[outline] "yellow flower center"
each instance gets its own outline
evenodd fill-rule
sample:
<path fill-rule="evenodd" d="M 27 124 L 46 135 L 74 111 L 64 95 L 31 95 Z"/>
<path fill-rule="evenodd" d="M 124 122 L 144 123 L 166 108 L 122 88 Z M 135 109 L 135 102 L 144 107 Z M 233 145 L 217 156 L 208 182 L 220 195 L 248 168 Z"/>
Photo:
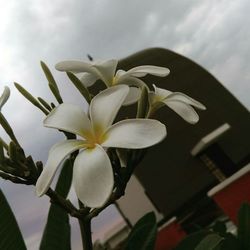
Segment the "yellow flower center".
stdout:
<path fill-rule="evenodd" d="M 160 102 L 164 100 L 165 98 L 165 96 L 159 95 L 155 95 L 154 98 L 155 103 L 156 102 Z"/>
<path fill-rule="evenodd" d="M 100 126 L 95 126 L 93 130 L 95 131 L 89 131 L 87 134 L 86 132 L 84 137 L 86 140 L 86 144 L 87 148 L 94 148 L 96 144 L 97 144 L 101 145 L 107 138 L 107 137 L 103 130 Z"/>
<path fill-rule="evenodd" d="M 111 86 L 112 86 L 116 85 L 117 77 L 115 75 L 112 79 L 112 81 Z"/>

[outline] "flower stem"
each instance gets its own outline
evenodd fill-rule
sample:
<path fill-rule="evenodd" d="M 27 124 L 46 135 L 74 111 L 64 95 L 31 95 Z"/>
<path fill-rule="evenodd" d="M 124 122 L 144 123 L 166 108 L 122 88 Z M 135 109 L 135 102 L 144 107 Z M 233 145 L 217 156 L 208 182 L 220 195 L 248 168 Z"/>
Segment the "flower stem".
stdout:
<path fill-rule="evenodd" d="M 83 247 L 84 250 L 93 250 L 92 240 L 91 231 L 91 219 L 87 218 L 83 218 L 85 219 L 78 219 L 80 227 L 82 241 Z"/>

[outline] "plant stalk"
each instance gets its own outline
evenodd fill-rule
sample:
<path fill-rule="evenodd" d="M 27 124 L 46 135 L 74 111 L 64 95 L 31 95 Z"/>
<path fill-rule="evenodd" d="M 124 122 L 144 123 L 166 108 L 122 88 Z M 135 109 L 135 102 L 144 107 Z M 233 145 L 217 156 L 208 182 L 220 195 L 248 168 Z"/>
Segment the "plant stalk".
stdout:
<path fill-rule="evenodd" d="M 83 250 L 93 250 L 92 240 L 91 229 L 91 219 L 87 218 L 82 218 L 84 219 L 78 219 L 80 227 L 81 235 L 82 240 Z"/>

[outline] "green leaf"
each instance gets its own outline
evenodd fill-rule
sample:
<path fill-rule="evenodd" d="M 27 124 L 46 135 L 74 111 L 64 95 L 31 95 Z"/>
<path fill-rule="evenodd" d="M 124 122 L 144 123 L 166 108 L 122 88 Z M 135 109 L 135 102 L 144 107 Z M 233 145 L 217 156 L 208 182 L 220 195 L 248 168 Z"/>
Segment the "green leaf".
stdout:
<path fill-rule="evenodd" d="M 19 161 L 18 160 L 17 146 L 16 145 L 12 140 L 9 145 L 9 149 L 8 150 L 10 159 L 15 162 Z"/>
<path fill-rule="evenodd" d="M 54 85 L 57 90 L 58 91 L 59 91 L 58 87 L 54 78 L 51 72 L 46 64 L 42 61 L 40 63 L 43 71 L 47 79 L 48 83 L 52 84 L 53 85 Z"/>
<path fill-rule="evenodd" d="M 63 103 L 63 101 L 61 97 L 59 92 L 56 90 L 55 86 L 49 83 L 50 84 L 48 84 L 51 91 L 54 96 L 58 102 L 59 104 Z"/>
<path fill-rule="evenodd" d="M 150 212 L 141 218 L 135 225 L 129 235 L 125 249 L 126 250 L 153 250 L 155 246 L 155 244 L 157 233 L 157 227 L 156 218 L 153 212 Z"/>
<path fill-rule="evenodd" d="M 210 234 L 211 234 L 211 232 L 206 230 L 202 230 L 195 233 L 188 235 L 185 239 L 181 241 L 175 249 L 176 250 L 194 250 L 197 245 L 207 236 Z"/>
<path fill-rule="evenodd" d="M 218 248 L 213 249 L 215 250 L 241 250 L 239 242 L 237 238 L 233 234 L 229 233 L 228 233 L 223 236 L 225 238 L 221 243 Z"/>
<path fill-rule="evenodd" d="M 19 144 L 13 130 L 12 129 L 10 125 L 2 113 L 0 111 L 0 124 L 3 128 L 5 131 L 14 142 L 18 145 L 19 145 Z M 4 141 L 0 138 L 2 142 Z M 6 143 L 3 143 L 3 147 L 4 145 Z"/>
<path fill-rule="evenodd" d="M 71 232 L 69 220 L 69 216 L 66 211 L 57 205 L 52 203 L 49 212 L 46 227 L 45 227 L 40 246 L 40 250 L 71 250 L 70 239 L 70 234 Z M 56 186 L 56 192 L 62 196 L 62 197 L 66 198 L 70 189 L 72 180 L 72 163 L 70 159 L 67 159 L 64 164 Z"/>
<path fill-rule="evenodd" d="M 243 250 L 249 250 L 250 248 L 250 208 L 249 204 L 245 203 L 243 203 L 239 211 L 238 216 L 238 238 L 240 242 L 241 248 Z"/>
<path fill-rule="evenodd" d="M 67 75 L 71 81 L 78 90 L 86 100 L 89 104 L 91 100 L 91 98 L 88 90 L 84 85 L 73 73 L 69 72 L 67 72 Z"/>
<path fill-rule="evenodd" d="M 27 249 L 24 242 L 23 238 L 16 220 L 14 215 L 3 193 L 0 188 L 0 249 L 7 250 L 25 250 Z"/>
<path fill-rule="evenodd" d="M 72 181 L 73 166 L 72 161 L 71 159 L 68 159 L 64 162 L 62 170 L 57 183 L 55 190 L 58 194 L 64 198 L 66 198 L 67 197 L 70 190 L 71 185 Z"/>
<path fill-rule="evenodd" d="M 51 72 L 48 67 L 45 63 L 41 61 L 41 66 L 46 77 L 50 88 L 52 92 L 59 104 L 63 103 L 58 87 L 56 82 Z"/>
<path fill-rule="evenodd" d="M 8 151 L 8 146 L 6 142 L 0 137 L 0 142 L 5 150 Z"/>
<path fill-rule="evenodd" d="M 3 164 L 5 160 L 4 149 L 2 141 L 0 139 L 0 165 L 2 162 Z"/>
<path fill-rule="evenodd" d="M 216 221 L 213 227 L 212 228 L 213 232 L 220 234 L 222 236 L 224 236 L 225 235 L 227 230 L 226 225 L 224 222 L 220 221 Z"/>
<path fill-rule="evenodd" d="M 214 250 L 216 246 L 217 247 L 220 244 L 223 239 L 222 237 L 217 234 L 211 234 L 209 235 L 202 240 L 195 249 L 196 250 Z"/>
<path fill-rule="evenodd" d="M 15 86 L 20 93 L 30 102 L 35 106 L 41 110 L 45 115 L 48 115 L 49 112 L 39 103 L 37 99 L 24 88 L 19 84 L 18 83 L 14 83 Z"/>
<path fill-rule="evenodd" d="M 39 97 L 37 98 L 40 103 L 49 111 L 53 110 L 52 109 L 50 106 L 43 98 Z"/>
<path fill-rule="evenodd" d="M 145 118 L 147 114 L 149 106 L 149 101 L 148 90 L 144 85 L 141 89 L 141 94 L 140 98 L 138 102 L 137 114 L 137 118 Z"/>

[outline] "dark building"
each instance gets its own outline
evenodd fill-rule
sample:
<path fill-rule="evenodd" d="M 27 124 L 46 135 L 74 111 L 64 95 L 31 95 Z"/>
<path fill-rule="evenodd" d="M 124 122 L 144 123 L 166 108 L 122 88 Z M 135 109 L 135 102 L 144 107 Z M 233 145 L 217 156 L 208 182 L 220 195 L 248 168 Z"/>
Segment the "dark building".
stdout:
<path fill-rule="evenodd" d="M 155 65 L 167 67 L 172 71 L 169 76 L 163 78 L 150 76 L 145 77 L 146 82 L 168 90 L 182 92 L 201 102 L 207 107 L 207 111 L 198 111 L 201 120 L 195 125 L 191 125 L 187 123 L 174 112 L 166 107 L 161 108 L 157 113 L 157 118 L 166 125 L 168 133 L 167 138 L 160 144 L 151 148 L 143 161 L 137 169 L 135 175 L 143 186 L 150 200 L 158 210 L 166 219 L 183 211 L 187 211 L 193 206 L 197 206 L 201 197 L 204 197 L 209 189 L 216 185 L 221 180 L 235 172 L 245 165 L 250 161 L 250 116 L 249 112 L 221 83 L 202 67 L 185 57 L 166 49 L 158 48 L 151 48 L 132 55 L 120 61 L 119 67 L 126 70 L 139 65 Z M 128 114 L 132 112 L 132 108 L 128 110 Z M 208 141 L 201 141 L 205 137 Z M 197 152 L 191 154 L 192 150 Z"/>

